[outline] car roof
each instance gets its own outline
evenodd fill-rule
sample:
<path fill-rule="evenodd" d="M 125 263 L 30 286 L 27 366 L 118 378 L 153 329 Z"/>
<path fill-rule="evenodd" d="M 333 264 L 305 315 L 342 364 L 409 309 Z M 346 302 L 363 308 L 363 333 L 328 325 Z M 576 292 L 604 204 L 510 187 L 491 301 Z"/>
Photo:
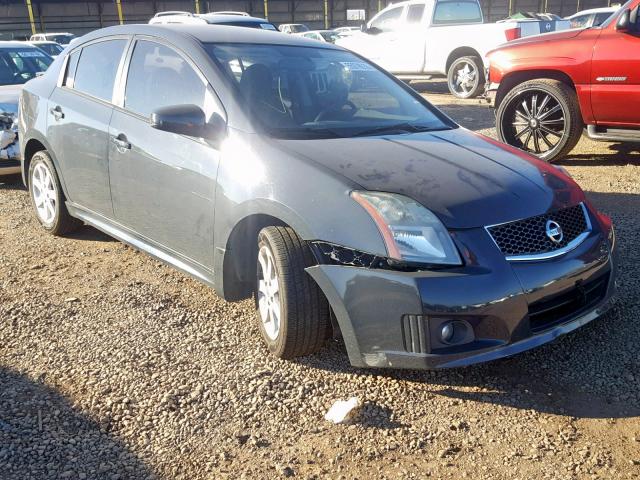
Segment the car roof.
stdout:
<path fill-rule="evenodd" d="M 18 47 L 22 47 L 26 46 L 28 48 L 38 48 L 33 45 L 32 46 L 29 42 L 15 41 L 0 41 L 0 48 Z"/>
<path fill-rule="evenodd" d="M 58 45 L 58 43 L 54 41 L 48 40 L 34 40 L 32 41 L 26 41 L 27 43 L 41 45 L 47 44 Z"/>
<path fill-rule="evenodd" d="M 208 24 L 241 23 L 271 23 L 266 19 L 260 18 L 243 15 L 231 14 L 226 14 L 211 13 L 199 15 L 199 18 L 206 20 Z"/>
<path fill-rule="evenodd" d="M 131 24 L 114 26 L 96 30 L 82 37 L 81 43 L 74 44 L 74 46 L 80 45 L 88 41 L 107 36 L 118 35 L 133 35 L 137 34 L 155 36 L 174 42 L 178 36 L 186 40 L 195 39 L 203 43 L 236 43 L 305 46 L 320 48 L 326 48 L 342 50 L 342 48 L 331 44 L 322 44 L 316 41 L 302 37 L 284 34 L 276 31 L 250 28 L 239 28 L 235 26 L 222 25 L 168 24 Z"/>

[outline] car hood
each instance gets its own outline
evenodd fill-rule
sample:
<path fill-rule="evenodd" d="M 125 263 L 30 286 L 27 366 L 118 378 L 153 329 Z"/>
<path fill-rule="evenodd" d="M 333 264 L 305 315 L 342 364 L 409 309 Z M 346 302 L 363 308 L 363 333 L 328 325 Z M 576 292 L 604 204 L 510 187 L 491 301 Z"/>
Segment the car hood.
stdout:
<path fill-rule="evenodd" d="M 574 205 L 584 199 L 583 193 L 574 181 L 554 167 L 495 141 L 460 128 L 454 130 L 389 136 L 312 140 L 277 140 L 282 147 L 295 155 L 309 159 L 338 173 L 367 190 L 390 192 L 409 196 L 434 212 L 447 227 L 455 229 L 493 225 L 537 215 L 566 206 Z"/>
<path fill-rule="evenodd" d="M 558 41 L 569 39 L 576 37 L 585 31 L 585 29 L 568 29 L 555 32 L 545 33 L 537 35 L 533 35 L 510 41 L 501 45 L 502 48 L 507 47 L 516 47 L 520 45 L 527 45 L 533 43 L 549 42 Z"/>
<path fill-rule="evenodd" d="M 23 85 L 6 85 L 4 86 L 0 86 L 0 110 L 11 111 L 14 113 L 17 113 L 18 105 L 18 101 Z"/>

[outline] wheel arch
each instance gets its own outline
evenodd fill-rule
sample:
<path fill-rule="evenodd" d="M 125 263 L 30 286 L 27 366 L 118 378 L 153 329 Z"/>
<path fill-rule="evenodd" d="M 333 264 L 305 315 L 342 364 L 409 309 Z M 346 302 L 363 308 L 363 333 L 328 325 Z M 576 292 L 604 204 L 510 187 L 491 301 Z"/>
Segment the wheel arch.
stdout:
<path fill-rule="evenodd" d="M 28 173 L 33 155 L 39 151 L 46 150 L 51 159 L 57 172 L 59 181 L 63 191 L 65 198 L 69 198 L 63 176 L 62 177 L 60 164 L 56 156 L 52 150 L 49 143 L 45 137 L 36 132 L 30 132 L 28 136 L 28 140 L 24 143 L 24 147 L 22 153 L 22 175 L 24 184 L 29 188 L 28 179 Z"/>
<path fill-rule="evenodd" d="M 530 80 L 538 80 L 547 79 L 560 81 L 576 91 L 576 87 L 572 78 L 567 74 L 559 70 L 528 70 L 512 72 L 504 76 L 501 81 L 495 98 L 495 109 L 499 108 L 500 104 L 506 95 L 514 88 L 520 84 Z"/>
<path fill-rule="evenodd" d="M 313 240 L 316 236 L 306 222 L 295 212 L 281 203 L 268 200 L 262 200 L 236 207 L 241 213 L 233 216 L 238 219 L 226 230 L 226 234 L 219 236 L 216 242 L 215 277 L 216 288 L 224 299 L 230 301 L 238 301 L 249 297 L 253 290 L 256 270 L 258 235 L 261 230 L 268 226 L 283 226 L 292 228 L 303 240 Z"/>
<path fill-rule="evenodd" d="M 475 49 L 471 47 L 463 46 L 465 47 L 459 47 L 453 50 L 449 55 L 446 62 L 445 69 L 445 74 L 448 74 L 449 69 L 454 62 L 460 58 L 470 56 L 479 57 L 482 61 L 482 57 L 479 52 Z"/>

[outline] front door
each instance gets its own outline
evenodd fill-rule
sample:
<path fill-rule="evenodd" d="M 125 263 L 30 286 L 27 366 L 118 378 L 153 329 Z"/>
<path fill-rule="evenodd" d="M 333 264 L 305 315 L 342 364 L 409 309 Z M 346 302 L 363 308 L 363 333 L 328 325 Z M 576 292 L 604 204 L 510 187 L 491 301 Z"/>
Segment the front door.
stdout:
<path fill-rule="evenodd" d="M 594 47 L 591 76 L 591 100 L 594 117 L 598 124 L 628 126 L 640 126 L 640 34 L 630 33 L 615 30 L 615 21 L 603 30 Z"/>
<path fill-rule="evenodd" d="M 71 53 L 67 62 L 67 68 L 62 85 L 54 90 L 48 101 L 48 121 L 47 136 L 61 168 L 69 200 L 87 209 L 108 217 L 113 215 L 109 183 L 108 150 L 108 128 L 113 110 L 112 100 L 115 78 L 128 40 L 120 38 L 92 43 Z"/>
<path fill-rule="evenodd" d="M 224 115 L 212 90 L 191 64 L 180 54 L 168 46 L 153 41 L 140 39 L 136 41 L 131 58 L 125 89 L 123 106 L 114 110 L 109 129 L 109 155 L 111 186 L 115 216 L 118 222 L 167 251 L 211 269 L 213 265 L 213 234 L 215 190 L 219 153 L 212 145 L 204 140 L 162 131 L 152 128 L 149 120 L 151 112 L 163 106 L 193 104 L 202 107 L 209 118 L 214 112 Z"/>

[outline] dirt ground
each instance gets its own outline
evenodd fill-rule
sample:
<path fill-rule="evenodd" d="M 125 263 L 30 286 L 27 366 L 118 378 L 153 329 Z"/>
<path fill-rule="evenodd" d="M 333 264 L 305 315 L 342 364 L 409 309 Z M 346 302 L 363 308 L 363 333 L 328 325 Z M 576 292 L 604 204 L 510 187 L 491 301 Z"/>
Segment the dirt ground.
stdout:
<path fill-rule="evenodd" d="M 621 253 L 619 298 L 615 309 L 601 319 L 551 344 L 513 358 L 464 369 L 433 372 L 357 370 L 349 366 L 342 344 L 333 341 L 320 354 L 295 361 L 280 361 L 268 356 L 259 337 L 252 302 L 227 304 L 206 287 L 87 226 L 66 239 L 48 236 L 39 228 L 23 186 L 0 183 L 0 479 L 98 479 L 339 478 L 610 479 L 640 478 L 640 249 L 640 153 L 632 147 L 584 141 L 561 163 L 587 192 L 593 204 L 614 218 Z M 476 100 L 454 101 L 437 81 L 414 86 L 463 126 L 493 136 L 493 112 Z M 353 424 L 335 426 L 322 419 L 334 400 L 358 396 L 365 405 Z"/>

